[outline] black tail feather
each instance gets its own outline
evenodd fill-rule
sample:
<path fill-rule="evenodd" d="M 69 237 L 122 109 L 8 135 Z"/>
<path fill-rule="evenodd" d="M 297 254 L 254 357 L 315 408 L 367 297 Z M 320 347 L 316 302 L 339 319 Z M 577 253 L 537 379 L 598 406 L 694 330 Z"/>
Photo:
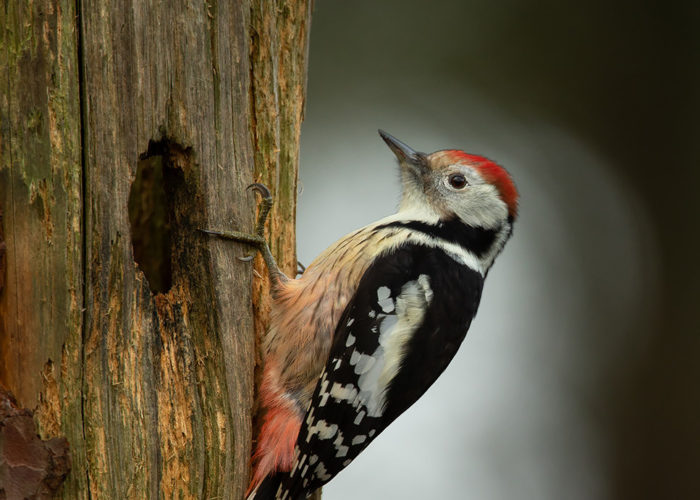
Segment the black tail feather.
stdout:
<path fill-rule="evenodd" d="M 281 482 L 281 474 L 277 474 L 273 475 L 270 475 L 265 478 L 258 487 L 246 500 L 274 500 L 276 493 Z"/>
<path fill-rule="evenodd" d="M 287 475 L 287 473 L 279 473 L 267 476 L 255 491 L 248 496 L 247 500 L 275 500 L 279 487 L 283 480 Z M 303 500 L 307 498 L 306 492 L 302 491 L 300 492 L 290 492 L 287 497 L 287 500 Z"/>

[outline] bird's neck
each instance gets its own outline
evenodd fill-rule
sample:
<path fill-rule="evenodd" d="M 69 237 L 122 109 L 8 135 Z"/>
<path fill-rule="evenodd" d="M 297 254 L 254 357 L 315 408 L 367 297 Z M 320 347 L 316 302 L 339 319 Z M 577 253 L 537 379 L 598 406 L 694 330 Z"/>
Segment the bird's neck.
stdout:
<path fill-rule="evenodd" d="M 409 207 L 377 222 L 374 228 L 381 229 L 393 228 L 404 231 L 408 238 L 413 233 L 416 239 L 432 246 L 444 247 L 445 250 L 458 249 L 470 255 L 470 261 L 476 262 L 483 275 L 487 272 L 511 235 L 512 231 L 512 222 L 510 218 L 496 225 L 487 227 L 474 223 L 468 223 L 453 214 L 442 216 L 434 212 L 419 208 Z"/>

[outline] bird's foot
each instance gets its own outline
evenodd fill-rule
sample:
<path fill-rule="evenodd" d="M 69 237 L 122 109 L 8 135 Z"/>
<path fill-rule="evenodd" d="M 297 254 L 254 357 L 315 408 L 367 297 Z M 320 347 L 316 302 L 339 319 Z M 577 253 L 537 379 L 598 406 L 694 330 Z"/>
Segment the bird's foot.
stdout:
<path fill-rule="evenodd" d="M 263 183 L 254 183 L 246 188 L 256 192 L 261 195 L 261 201 L 257 220 L 255 230 L 253 234 L 236 231 L 221 231 L 206 229 L 199 229 L 203 233 L 225 239 L 240 242 L 255 247 L 261 254 L 267 266 L 269 275 L 273 281 L 278 280 L 282 280 L 286 277 L 279 269 L 272 255 L 269 247 L 264 235 L 265 225 L 273 203 L 273 199 L 269 190 Z M 246 262 L 250 261 L 254 258 L 254 254 L 243 257 L 239 257 L 239 260 Z"/>

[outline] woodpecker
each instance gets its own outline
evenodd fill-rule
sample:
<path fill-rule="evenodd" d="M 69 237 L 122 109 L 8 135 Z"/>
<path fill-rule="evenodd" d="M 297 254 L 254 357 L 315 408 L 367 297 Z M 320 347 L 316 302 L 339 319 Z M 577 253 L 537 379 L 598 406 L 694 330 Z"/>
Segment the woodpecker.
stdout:
<path fill-rule="evenodd" d="M 263 341 L 264 365 L 260 396 L 264 416 L 253 459 L 253 476 L 248 492 L 248 500 L 296 500 L 305 498 L 336 475 L 364 450 L 386 427 L 426 392 L 454 357 L 476 313 L 486 275 L 511 234 L 518 209 L 518 191 L 506 170 L 487 158 L 456 150 L 442 150 L 429 154 L 418 152 L 380 129 L 379 134 L 398 159 L 403 194 L 397 213 L 350 233 L 326 249 L 297 279 L 290 279 L 279 270 L 264 239 L 264 224 L 272 202 L 268 189 L 259 183 L 251 186 L 263 196 L 255 234 L 205 230 L 209 234 L 250 244 L 260 249 L 269 271 L 272 293 L 270 327 Z"/>

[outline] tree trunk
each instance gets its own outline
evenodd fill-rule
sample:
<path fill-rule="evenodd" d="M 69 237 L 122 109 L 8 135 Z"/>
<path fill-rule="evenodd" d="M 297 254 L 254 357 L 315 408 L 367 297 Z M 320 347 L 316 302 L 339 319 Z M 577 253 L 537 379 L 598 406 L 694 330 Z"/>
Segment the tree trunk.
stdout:
<path fill-rule="evenodd" d="M 254 403 L 255 333 L 265 328 L 266 281 L 253 277 L 252 265 L 237 258 L 251 252 L 244 246 L 205 237 L 197 228 L 252 230 L 256 200 L 245 186 L 259 180 L 271 187 L 276 201 L 269 230 L 272 249 L 286 273 L 295 272 L 295 219 L 299 132 L 303 113 L 311 0 L 170 1 L 107 0 L 102 2 L 41 0 L 29 2 L 3 1 L 0 23 L 0 204 L 6 256 L 0 248 L 0 383 L 14 393 L 20 405 L 33 409 L 41 437 L 66 436 L 71 448 L 72 469 L 61 491 L 64 498 L 242 498 L 248 482 Z"/>

